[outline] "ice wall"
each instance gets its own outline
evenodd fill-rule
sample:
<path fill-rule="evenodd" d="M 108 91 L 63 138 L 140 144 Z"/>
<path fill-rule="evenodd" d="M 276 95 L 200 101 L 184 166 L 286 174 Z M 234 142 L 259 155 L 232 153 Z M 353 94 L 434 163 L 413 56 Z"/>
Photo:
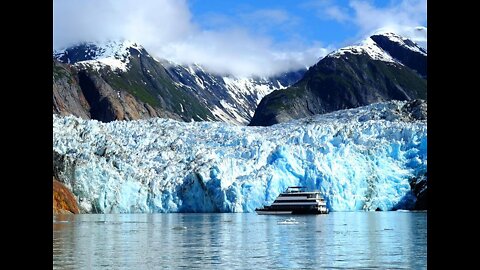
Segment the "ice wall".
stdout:
<path fill-rule="evenodd" d="M 187 123 L 164 119 L 157 119 L 103 123 L 93 120 L 84 120 L 71 116 L 65 117 L 53 116 L 53 150 L 64 157 L 63 179 L 79 199 L 80 206 L 84 212 L 126 213 L 131 212 L 252 212 L 257 207 L 273 202 L 277 195 L 289 186 L 300 185 L 322 191 L 327 201 L 327 205 L 331 211 L 376 210 L 390 210 L 394 207 L 413 208 L 412 204 L 409 179 L 424 174 L 427 167 L 427 128 L 425 120 L 413 120 L 401 110 L 406 102 L 387 102 L 313 117 L 267 127 L 234 126 L 217 122 L 197 122 Z"/>

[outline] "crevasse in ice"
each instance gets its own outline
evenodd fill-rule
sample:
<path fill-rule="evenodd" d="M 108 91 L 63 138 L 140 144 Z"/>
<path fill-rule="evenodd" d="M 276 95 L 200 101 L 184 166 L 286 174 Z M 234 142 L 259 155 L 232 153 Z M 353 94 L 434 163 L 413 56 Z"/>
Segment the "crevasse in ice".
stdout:
<path fill-rule="evenodd" d="M 61 176 L 77 197 L 84 212 L 116 213 L 151 212 L 253 212 L 255 208 L 270 203 L 289 186 L 298 185 L 322 192 L 331 211 L 411 209 L 414 202 L 410 188 L 409 179 L 424 174 L 427 169 L 427 126 L 425 121 L 407 119 L 400 109 L 406 103 L 394 101 L 366 106 L 293 121 L 268 127 L 235 126 L 218 122 L 198 122 L 186 123 L 160 118 L 145 120 L 103 123 L 93 120 L 85 120 L 71 116 L 61 117 L 53 114 L 53 151 L 64 157 Z"/>

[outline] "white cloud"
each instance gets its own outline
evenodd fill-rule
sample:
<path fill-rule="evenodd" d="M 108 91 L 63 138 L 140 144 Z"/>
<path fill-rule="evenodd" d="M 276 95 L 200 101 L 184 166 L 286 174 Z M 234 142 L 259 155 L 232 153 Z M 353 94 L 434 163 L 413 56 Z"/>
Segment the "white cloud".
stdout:
<path fill-rule="evenodd" d="M 333 1 L 327 0 L 318 0 L 309 4 L 318 9 L 318 17 L 331 19 L 342 23 L 355 24 L 358 28 L 358 38 L 362 38 L 370 35 L 376 32 L 387 31 L 391 31 L 409 38 L 426 48 L 427 44 L 426 30 L 425 26 L 427 10 L 426 0 L 403 0 L 391 1 L 390 4 L 384 7 L 376 7 L 369 1 L 365 1 L 353 0 L 349 1 L 349 8 L 343 8 L 336 5 Z M 418 30 L 417 27 L 422 27 L 422 30 Z"/>
<path fill-rule="evenodd" d="M 310 66 L 316 63 L 319 57 L 327 54 L 329 50 L 316 46 L 308 48 L 303 47 L 296 50 L 289 49 L 281 50 L 273 49 L 272 42 L 267 38 L 254 37 L 242 30 L 238 29 L 221 32 L 208 32 L 204 31 L 198 34 L 192 36 L 186 40 L 171 43 L 158 49 L 164 55 L 169 55 L 171 60 L 178 63 L 187 64 L 192 62 L 201 63 L 208 69 L 213 72 L 221 74 L 234 74 L 240 76 L 250 76 L 255 75 L 264 76 L 271 75 L 290 70 Z"/>
<path fill-rule="evenodd" d="M 377 8 L 371 5 L 367 2 L 359 1 L 355 0 L 350 2 L 350 5 L 355 11 L 354 23 L 360 27 L 361 34 L 365 35 L 369 35 L 376 31 L 391 31 L 412 39 L 422 47 L 427 48 L 427 32 L 425 27 L 419 27 L 424 25 L 426 21 L 427 7 L 426 0 L 403 0 L 395 5 L 393 4 L 384 8 Z"/>
<path fill-rule="evenodd" d="M 90 0 L 54 0 L 54 45 L 58 47 L 67 46 L 80 41 L 91 40 L 99 40 L 126 38 L 136 40 L 143 43 L 156 42 L 165 42 L 181 39 L 191 34 L 196 28 L 190 22 L 191 15 L 184 0 L 169 1 L 165 0 L 145 0 L 141 2 L 133 0 L 104 0 L 100 1 Z"/>
<path fill-rule="evenodd" d="M 131 0 L 54 0 L 54 48 L 62 48 L 83 41 L 102 41 L 110 39 L 127 39 L 141 43 L 148 51 L 158 58 L 163 58 L 184 64 L 197 63 L 216 73 L 226 73 L 242 76 L 249 76 L 253 75 L 266 76 L 295 69 L 314 64 L 320 56 L 326 55 L 327 51 L 319 46 L 307 47 L 301 44 L 287 49 L 281 49 L 265 35 L 253 34 L 241 28 L 227 27 L 221 30 L 209 31 L 202 29 L 191 21 L 192 16 L 185 0 L 145 0 L 141 1 Z M 288 14 L 281 10 L 260 10 L 251 14 L 252 18 L 264 15 L 274 24 L 289 23 Z"/>
<path fill-rule="evenodd" d="M 344 10 L 337 6 L 327 6 L 324 11 L 326 16 L 330 18 L 334 19 L 340 22 L 344 22 L 348 20 L 349 18 L 347 11 Z"/>
<path fill-rule="evenodd" d="M 240 13 L 234 18 L 212 13 L 202 19 L 205 29 L 194 23 L 186 0 L 101 0 L 54 0 L 54 48 L 60 48 L 84 41 L 102 41 L 110 39 L 127 39 L 141 43 L 155 58 L 163 58 L 183 64 L 197 63 L 216 73 L 243 76 L 267 76 L 315 64 L 319 58 L 327 54 L 333 48 L 317 43 L 306 45 L 301 33 L 301 19 L 282 9 L 261 9 Z M 424 25 L 426 14 L 426 1 L 403 0 L 392 2 L 388 6 L 380 8 L 373 6 L 372 2 L 352 0 L 349 6 L 341 7 L 335 5 L 335 1 L 327 0 L 316 0 L 303 5 L 307 8 L 316 9 L 320 17 L 333 19 L 340 22 L 353 24 L 358 27 L 358 38 L 368 35 L 381 28 L 390 30 L 411 38 L 418 43 L 426 47 L 426 31 L 417 31 L 412 27 Z M 280 44 L 272 39 L 272 28 L 283 33 L 287 38 Z"/>
<path fill-rule="evenodd" d="M 393 31 L 403 27 L 413 27 L 423 25 L 426 20 L 426 0 L 402 0 L 397 4 L 393 4 L 384 8 L 378 8 L 373 6 L 367 2 L 354 0 L 356 1 L 350 1 L 350 6 L 355 12 L 354 22 L 360 27 L 361 31 L 365 32 L 365 33 L 373 31 L 379 28 L 392 28 Z"/>

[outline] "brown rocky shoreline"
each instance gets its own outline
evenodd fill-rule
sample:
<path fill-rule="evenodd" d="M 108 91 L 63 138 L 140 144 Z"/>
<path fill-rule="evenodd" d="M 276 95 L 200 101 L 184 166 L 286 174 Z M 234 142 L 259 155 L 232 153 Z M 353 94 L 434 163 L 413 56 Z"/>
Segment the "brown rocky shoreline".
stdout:
<path fill-rule="evenodd" d="M 65 185 L 58 181 L 57 181 L 54 176 L 53 181 L 53 214 L 78 214 L 80 213 L 77 201 L 73 194 Z"/>

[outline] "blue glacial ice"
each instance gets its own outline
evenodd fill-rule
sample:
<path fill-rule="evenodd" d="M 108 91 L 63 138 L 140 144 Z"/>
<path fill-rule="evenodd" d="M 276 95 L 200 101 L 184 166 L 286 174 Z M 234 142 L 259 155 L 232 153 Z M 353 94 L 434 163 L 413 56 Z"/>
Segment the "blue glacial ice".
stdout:
<path fill-rule="evenodd" d="M 405 102 L 395 102 L 382 103 L 316 116 L 267 127 L 235 126 L 218 122 L 197 122 L 187 123 L 158 118 L 145 120 L 103 123 L 93 120 L 85 120 L 71 116 L 53 116 L 53 150 L 64 157 L 65 165 L 61 177 L 77 196 L 82 212 L 111 213 L 166 212 L 253 212 L 255 208 L 270 203 L 289 186 L 299 185 L 323 192 L 330 211 L 387 210 L 400 207 L 408 210 L 415 201 L 408 180 L 426 173 L 427 167 L 427 126 L 425 120 L 411 120 L 400 112 Z"/>

